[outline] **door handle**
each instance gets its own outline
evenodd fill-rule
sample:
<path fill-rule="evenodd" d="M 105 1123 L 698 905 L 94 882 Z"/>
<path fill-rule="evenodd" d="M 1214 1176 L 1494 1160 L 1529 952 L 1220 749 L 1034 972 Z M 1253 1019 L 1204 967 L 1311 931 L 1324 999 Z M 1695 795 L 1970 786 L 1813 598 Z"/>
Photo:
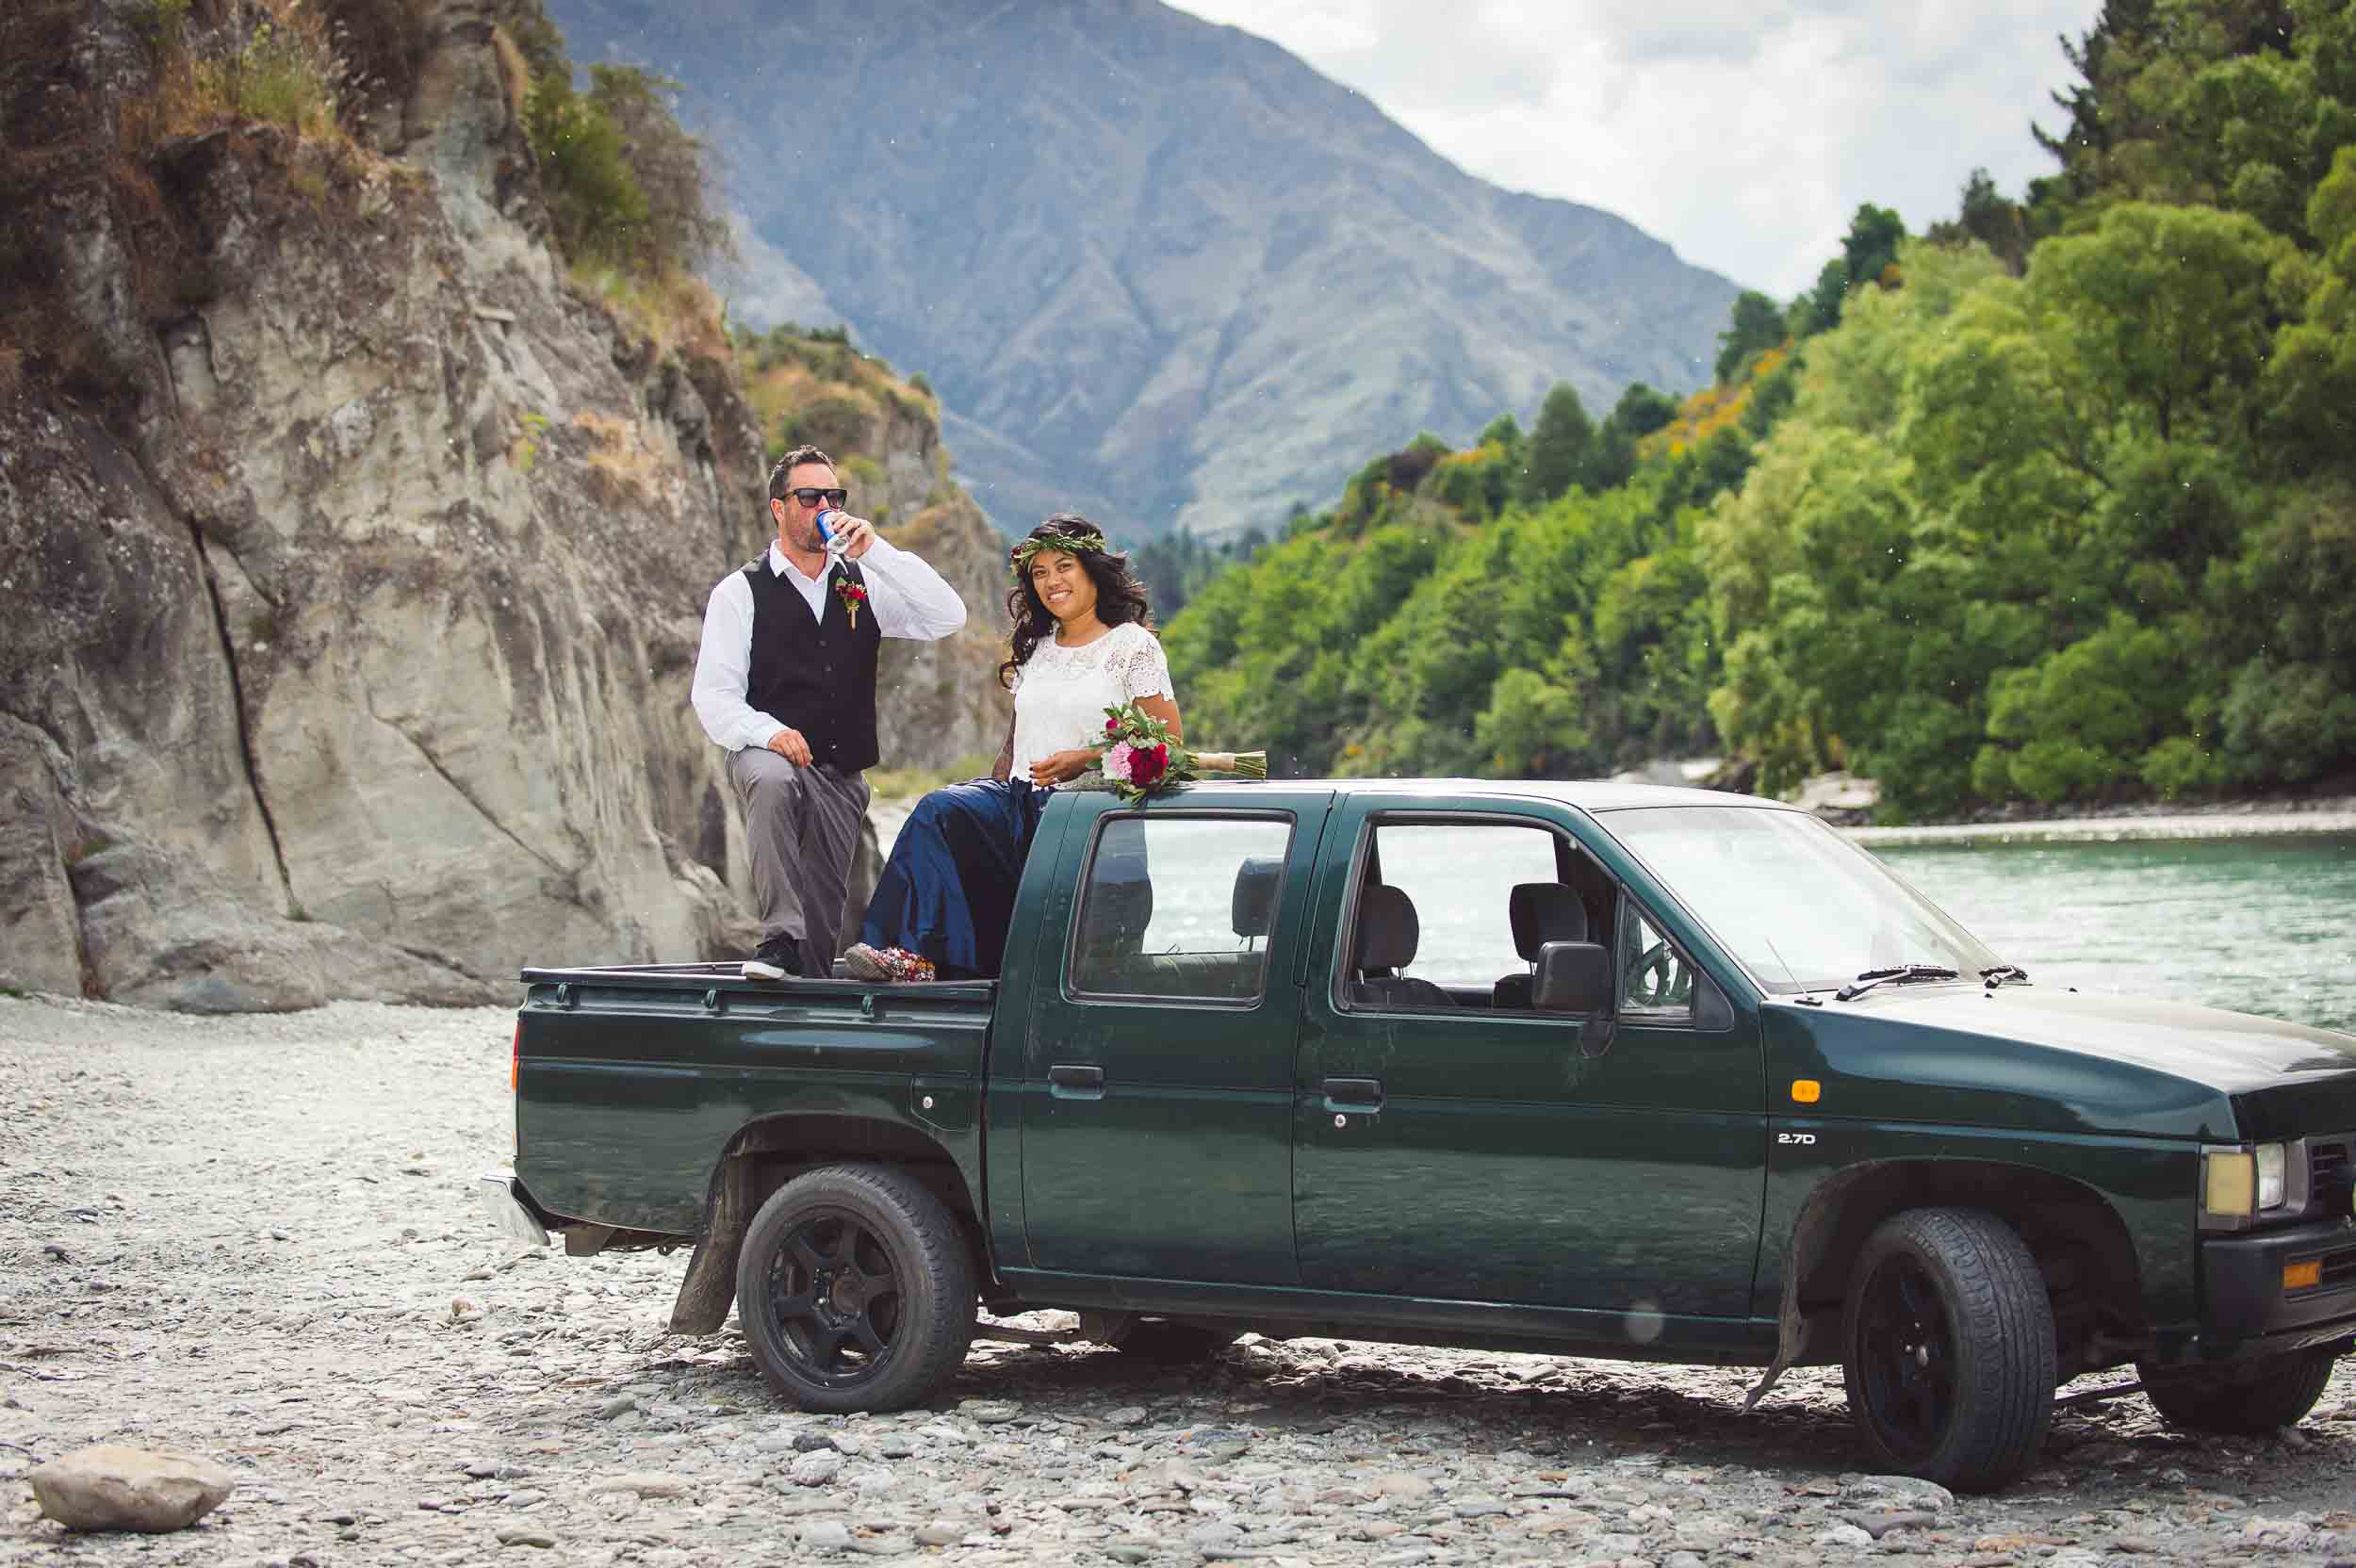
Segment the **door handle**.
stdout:
<path fill-rule="evenodd" d="M 1058 1064 L 1050 1066 L 1047 1076 L 1052 1095 L 1058 1098 L 1086 1099 L 1101 1099 L 1104 1093 L 1104 1074 L 1101 1066 Z"/>
<path fill-rule="evenodd" d="M 1326 1110 L 1337 1112 L 1374 1112 L 1382 1107 L 1384 1096 L 1381 1080 L 1370 1078 L 1329 1077 L 1323 1083 Z"/>

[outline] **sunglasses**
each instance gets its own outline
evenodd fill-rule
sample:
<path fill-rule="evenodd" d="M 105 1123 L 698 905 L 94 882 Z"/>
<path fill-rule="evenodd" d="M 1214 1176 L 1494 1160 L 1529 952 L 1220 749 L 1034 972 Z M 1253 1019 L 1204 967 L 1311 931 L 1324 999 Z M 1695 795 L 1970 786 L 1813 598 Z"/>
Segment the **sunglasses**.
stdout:
<path fill-rule="evenodd" d="M 823 503 L 839 508 L 847 503 L 847 488 L 814 488 L 805 487 L 794 489 L 788 493 L 804 507 L 815 506 Z"/>

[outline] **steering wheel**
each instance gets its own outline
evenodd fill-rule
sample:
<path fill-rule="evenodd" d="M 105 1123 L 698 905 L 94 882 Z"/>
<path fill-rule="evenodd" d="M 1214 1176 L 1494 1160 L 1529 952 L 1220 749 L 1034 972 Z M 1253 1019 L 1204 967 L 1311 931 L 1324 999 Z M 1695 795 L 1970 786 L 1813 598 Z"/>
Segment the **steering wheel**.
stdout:
<path fill-rule="evenodd" d="M 1640 955 L 1631 970 L 1626 1000 L 1628 1005 L 1643 1008 L 1671 1007 L 1685 1004 L 1690 999 L 1693 983 L 1692 970 L 1666 939 L 1654 942 Z"/>

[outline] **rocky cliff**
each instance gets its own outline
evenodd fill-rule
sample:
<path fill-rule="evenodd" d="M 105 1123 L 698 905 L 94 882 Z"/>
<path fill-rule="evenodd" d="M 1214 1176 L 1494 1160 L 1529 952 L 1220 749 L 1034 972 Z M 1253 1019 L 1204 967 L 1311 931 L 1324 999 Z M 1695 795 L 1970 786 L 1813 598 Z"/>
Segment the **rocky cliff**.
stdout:
<path fill-rule="evenodd" d="M 508 998 L 520 963 L 676 960 L 743 950 L 750 941 L 738 812 L 685 700 L 704 597 L 720 574 L 761 547 L 762 437 L 723 338 L 660 345 L 572 285 L 541 238 L 533 168 L 515 123 L 515 83 L 482 0 L 342 8 L 396 19 L 389 36 L 366 37 L 345 138 L 241 123 L 141 136 L 133 115 L 152 95 L 154 0 L 31 0 L 10 20 L 0 116 L 11 232 L 0 253 L 0 584 L 10 603 L 0 648 L 0 981 L 193 1010 L 303 1006 L 337 996 L 461 1003 Z M 977 645 L 903 656 L 888 669 L 894 743 L 924 761 L 994 743 L 999 722 Z M 897 534 L 928 540 L 969 584 L 995 580 L 998 548 L 971 502 L 938 482 L 937 428 L 875 432 L 884 471 L 926 475 Z M 194 21 L 236 25 L 236 4 L 200 8 Z M 998 617 L 978 602 L 974 643 Z"/>

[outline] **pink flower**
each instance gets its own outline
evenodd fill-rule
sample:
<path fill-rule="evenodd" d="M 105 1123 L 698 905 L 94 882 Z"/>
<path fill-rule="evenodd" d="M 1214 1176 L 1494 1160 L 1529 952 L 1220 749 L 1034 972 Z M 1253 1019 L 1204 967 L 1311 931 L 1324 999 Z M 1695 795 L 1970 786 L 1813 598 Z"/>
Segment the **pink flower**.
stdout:
<path fill-rule="evenodd" d="M 1137 749 L 1125 741 L 1113 745 L 1105 755 L 1103 765 L 1106 776 L 1135 782 L 1131 778 L 1132 760 L 1137 755 Z"/>

